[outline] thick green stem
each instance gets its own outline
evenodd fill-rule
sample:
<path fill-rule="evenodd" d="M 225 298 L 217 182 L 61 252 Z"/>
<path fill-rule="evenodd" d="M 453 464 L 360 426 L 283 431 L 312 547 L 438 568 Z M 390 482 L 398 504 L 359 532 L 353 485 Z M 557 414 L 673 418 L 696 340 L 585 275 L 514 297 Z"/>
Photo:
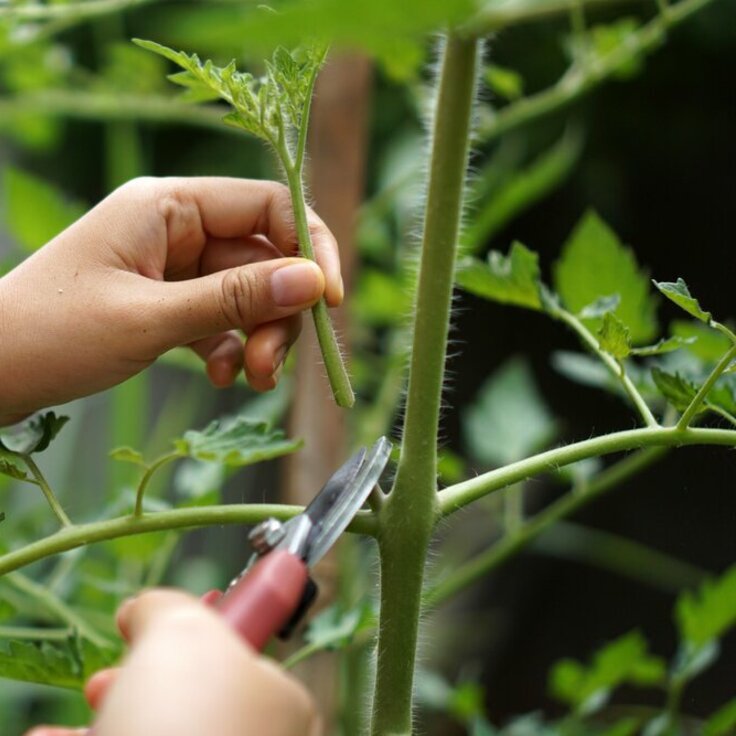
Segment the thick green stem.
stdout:
<path fill-rule="evenodd" d="M 683 429 L 687 428 L 702 406 L 710 392 L 719 378 L 729 366 L 736 357 L 736 345 L 734 345 L 721 359 L 712 371 L 682 415 L 677 425 L 678 428 Z"/>
<path fill-rule="evenodd" d="M 701 428 L 656 427 L 617 432 L 553 449 L 449 487 L 440 493 L 440 507 L 443 516 L 451 514 L 475 500 L 512 484 L 587 458 L 647 447 L 676 447 L 692 445 L 716 445 L 736 447 L 736 430 Z"/>
<path fill-rule="evenodd" d="M 469 147 L 469 136 L 475 84 L 478 43 L 449 36 L 444 51 L 433 128 L 432 152 L 415 310 L 414 327 L 402 452 L 393 489 L 380 513 L 378 538 L 381 558 L 381 605 L 377 673 L 372 728 L 373 736 L 396 736 L 410 734 L 412 730 L 412 687 L 426 553 L 437 514 L 437 438 L 452 292 L 452 285 Z"/>
<path fill-rule="evenodd" d="M 348 408 L 353 406 L 355 398 L 330 317 L 325 300 L 321 299 L 311 308 L 316 332 L 328 377 L 336 402 L 339 406 Z M 307 217 L 301 173 L 293 167 L 285 167 L 288 184 L 290 190 L 300 248 L 304 256 L 314 261 L 315 257 Z"/>
<path fill-rule="evenodd" d="M 72 523 L 49 485 L 40 469 L 33 459 L 31 455 L 22 455 L 23 460 L 31 472 L 35 479 L 37 484 L 41 489 L 47 501 L 53 512 L 63 527 L 71 527 Z"/>
<path fill-rule="evenodd" d="M 258 504 L 234 504 L 227 505 L 177 509 L 144 514 L 137 517 L 129 515 L 117 518 L 66 527 L 52 535 L 0 556 L 0 576 L 42 559 L 73 549 L 94 543 L 142 533 L 228 524 L 256 524 L 270 517 L 286 520 L 302 512 L 304 508 L 297 506 Z M 376 533 L 374 516 L 370 513 L 360 512 L 351 523 L 347 531 L 372 535 Z"/>

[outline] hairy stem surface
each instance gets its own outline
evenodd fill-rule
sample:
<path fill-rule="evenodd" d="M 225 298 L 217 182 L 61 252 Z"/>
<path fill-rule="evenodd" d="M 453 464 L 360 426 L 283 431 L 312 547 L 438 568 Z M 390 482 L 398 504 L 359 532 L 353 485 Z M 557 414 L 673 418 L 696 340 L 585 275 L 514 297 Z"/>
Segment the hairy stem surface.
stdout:
<path fill-rule="evenodd" d="M 324 297 L 311 308 L 316 332 L 328 377 L 336 401 L 339 406 L 348 408 L 353 406 L 355 399 Z M 304 255 L 311 260 L 315 259 L 308 223 L 301 173 L 294 168 L 287 168 L 287 180 L 291 195 L 300 247 Z"/>
<path fill-rule="evenodd" d="M 93 543 L 142 533 L 228 524 L 256 524 L 270 517 L 285 521 L 302 512 L 303 508 L 299 506 L 256 504 L 232 504 L 228 505 L 176 509 L 143 514 L 139 516 L 129 515 L 117 518 L 66 527 L 52 535 L 0 556 L 0 576 L 47 557 Z M 374 515 L 362 512 L 355 517 L 348 530 L 364 534 L 375 534 Z"/>
<path fill-rule="evenodd" d="M 437 515 L 436 475 L 437 471 L 437 437 L 451 303 L 453 275 L 462 206 L 463 186 L 467 165 L 478 43 L 449 36 L 444 50 L 434 119 L 429 188 L 426 206 L 415 310 L 413 343 L 402 451 L 394 486 L 380 514 L 378 536 L 381 559 L 381 606 L 377 674 L 372 729 L 373 736 L 408 735 L 412 730 L 412 688 L 426 553 Z"/>

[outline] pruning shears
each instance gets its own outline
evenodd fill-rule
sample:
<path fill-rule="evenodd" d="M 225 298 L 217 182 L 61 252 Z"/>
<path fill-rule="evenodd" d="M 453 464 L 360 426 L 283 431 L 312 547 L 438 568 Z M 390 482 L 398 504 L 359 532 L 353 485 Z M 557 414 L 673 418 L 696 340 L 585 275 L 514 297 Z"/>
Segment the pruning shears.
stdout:
<path fill-rule="evenodd" d="M 205 598 L 245 640 L 261 651 L 273 636 L 287 637 L 316 597 L 317 589 L 309 574 L 309 569 L 325 555 L 359 510 L 378 481 L 389 460 L 392 444 L 382 436 L 370 449 L 362 448 L 334 473 L 303 512 L 284 523 L 269 518 L 253 529 L 249 536 L 254 552 L 243 572 L 234 579 L 223 595 L 217 591 Z"/>

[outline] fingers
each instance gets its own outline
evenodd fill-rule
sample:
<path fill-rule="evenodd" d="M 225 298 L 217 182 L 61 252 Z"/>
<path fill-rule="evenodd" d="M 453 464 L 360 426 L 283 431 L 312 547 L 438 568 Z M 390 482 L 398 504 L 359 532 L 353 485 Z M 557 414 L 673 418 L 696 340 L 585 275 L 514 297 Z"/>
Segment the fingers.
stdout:
<path fill-rule="evenodd" d="M 25 734 L 25 736 L 83 736 L 89 733 L 88 728 L 74 728 L 47 726 L 38 726 Z"/>
<path fill-rule="evenodd" d="M 240 736 L 244 733 L 267 733 L 271 736 L 294 736 L 298 734 L 317 734 L 317 720 L 311 700 L 302 686 L 273 664 L 256 655 L 225 623 L 216 612 L 197 600 L 175 591 L 153 589 L 124 604 L 118 615 L 119 627 L 131 643 L 131 651 L 123 667 L 109 687 L 95 724 L 95 736 L 127 736 L 140 733 L 175 736 L 186 733 L 190 736 Z"/>
<path fill-rule="evenodd" d="M 99 709 L 107 693 L 118 677 L 121 669 L 116 667 L 101 670 L 94 674 L 87 682 L 84 687 L 84 695 L 90 707 L 94 710 Z"/>
<path fill-rule="evenodd" d="M 249 383 L 255 390 L 266 391 L 274 388 L 278 380 L 289 350 L 299 335 L 301 328 L 301 315 L 295 316 L 264 325 L 255 330 L 249 337 L 245 345 L 245 365 L 246 375 Z"/>
<path fill-rule="evenodd" d="M 205 361 L 207 374 L 212 384 L 219 388 L 225 388 L 232 385 L 243 367 L 244 359 L 243 342 L 239 334 L 233 331 L 232 331 L 195 341 L 190 346 L 198 356 Z"/>
<path fill-rule="evenodd" d="M 236 239 L 261 234 L 284 255 L 297 256 L 300 251 L 289 190 L 284 185 L 272 182 L 220 177 L 194 177 L 189 178 L 145 179 L 133 181 L 121 189 L 123 197 L 134 198 L 150 197 L 153 190 L 157 203 L 157 210 L 165 223 L 168 251 L 167 262 L 176 272 L 200 253 L 208 236 L 217 239 Z M 342 302 L 343 292 L 338 248 L 334 237 L 321 219 L 308 207 L 307 212 L 308 224 L 316 259 L 325 276 L 325 294 L 328 304 L 335 306 Z"/>
<path fill-rule="evenodd" d="M 167 283 L 145 280 L 139 287 L 139 297 L 142 301 L 138 313 L 145 322 L 146 339 L 154 338 L 157 343 L 153 348 L 162 351 L 178 345 L 187 344 L 233 329 L 239 329 L 249 334 L 258 326 L 297 314 L 313 305 L 323 295 L 325 282 L 322 272 L 315 264 L 304 259 L 281 258 L 232 269 L 189 281 Z"/>

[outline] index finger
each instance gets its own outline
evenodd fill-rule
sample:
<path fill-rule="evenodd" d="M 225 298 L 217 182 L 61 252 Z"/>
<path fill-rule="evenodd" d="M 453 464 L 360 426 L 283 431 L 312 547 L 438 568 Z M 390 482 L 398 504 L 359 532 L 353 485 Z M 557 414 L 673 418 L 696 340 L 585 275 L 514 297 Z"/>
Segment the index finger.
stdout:
<path fill-rule="evenodd" d="M 284 185 L 276 182 L 222 177 L 193 177 L 167 180 L 174 196 L 190 197 L 195 201 L 204 231 L 212 237 L 229 239 L 252 235 L 263 235 L 286 256 L 305 255 L 300 246 L 289 189 Z M 330 306 L 339 306 L 343 297 L 343 291 L 338 244 L 327 226 L 311 208 L 307 207 L 307 222 L 316 260 L 325 275 L 325 298 Z"/>

